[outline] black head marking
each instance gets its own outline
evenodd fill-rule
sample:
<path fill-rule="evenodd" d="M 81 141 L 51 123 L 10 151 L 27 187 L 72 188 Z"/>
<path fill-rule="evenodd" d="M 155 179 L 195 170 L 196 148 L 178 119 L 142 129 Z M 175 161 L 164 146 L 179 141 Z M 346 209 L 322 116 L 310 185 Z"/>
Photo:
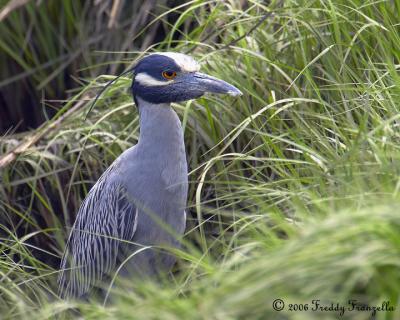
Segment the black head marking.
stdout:
<path fill-rule="evenodd" d="M 165 82 L 166 85 L 146 85 L 133 79 L 132 84 L 132 92 L 135 102 L 137 102 L 136 97 L 139 97 L 146 101 L 157 104 L 181 101 L 185 100 L 184 91 L 178 84 L 174 85 L 167 85 L 169 81 L 162 76 L 162 72 L 169 71 L 179 73 L 183 72 L 182 68 L 177 64 L 173 58 L 159 54 L 152 54 L 145 57 L 135 66 L 134 71 L 135 76 L 139 74 L 144 74 L 159 82 Z"/>
<path fill-rule="evenodd" d="M 174 71 L 178 73 L 182 71 L 180 66 L 170 57 L 158 54 L 152 54 L 143 58 L 142 58 L 134 68 L 134 73 L 136 74 L 143 73 L 147 74 L 153 78 L 162 81 L 166 81 L 162 76 L 162 71 Z"/>

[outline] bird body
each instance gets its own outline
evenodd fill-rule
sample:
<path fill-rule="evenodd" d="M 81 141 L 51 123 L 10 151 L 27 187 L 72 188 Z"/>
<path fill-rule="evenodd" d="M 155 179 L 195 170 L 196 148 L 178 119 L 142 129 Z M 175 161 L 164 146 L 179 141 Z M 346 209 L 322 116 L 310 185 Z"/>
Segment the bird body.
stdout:
<path fill-rule="evenodd" d="M 183 133 L 180 121 L 170 104 L 176 102 L 198 97 L 206 92 L 241 94 L 238 89 L 218 79 L 198 73 L 198 64 L 190 57 L 176 53 L 152 54 L 142 59 L 133 70 L 135 75 L 132 86 L 133 96 L 139 111 L 140 123 L 140 132 L 138 144 L 122 153 L 104 173 L 92 188 L 79 209 L 76 220 L 71 232 L 61 265 L 59 280 L 60 295 L 65 298 L 79 298 L 90 292 L 93 286 L 100 285 L 107 275 L 112 275 L 122 263 L 121 273 L 126 276 L 136 278 L 159 273 L 170 269 L 175 262 L 175 258 L 159 247 L 179 247 L 180 239 L 184 232 L 186 221 L 185 207 L 188 189 L 187 166 Z"/>
<path fill-rule="evenodd" d="M 179 118 L 169 104 L 155 107 L 156 109 L 144 101 L 139 101 L 139 108 L 141 129 L 138 144 L 129 151 L 125 161 L 129 162 L 126 167 L 128 172 L 123 173 L 129 195 L 141 214 L 137 222 L 137 228 L 132 241 L 143 246 L 158 246 L 179 247 L 180 237 L 184 233 L 186 222 L 185 210 L 188 188 L 187 165 L 183 133 Z M 141 252 L 141 259 L 132 258 L 132 263 L 136 264 L 138 260 L 141 260 L 140 268 L 133 268 L 142 275 L 158 273 L 154 268 L 160 268 L 164 270 L 169 270 L 175 260 L 171 255 L 160 253 L 157 258 L 154 250 L 149 249 Z M 135 183 L 129 180 L 130 176 L 135 176 Z"/>

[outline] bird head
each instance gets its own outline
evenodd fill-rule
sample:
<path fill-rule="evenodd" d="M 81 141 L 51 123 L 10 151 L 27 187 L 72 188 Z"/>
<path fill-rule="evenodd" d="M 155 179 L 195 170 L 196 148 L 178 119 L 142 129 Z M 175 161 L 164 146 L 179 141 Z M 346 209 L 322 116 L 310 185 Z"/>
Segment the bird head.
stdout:
<path fill-rule="evenodd" d="M 148 102 L 156 104 L 164 103 L 179 102 L 197 98 L 208 92 L 211 93 L 228 94 L 234 96 L 238 96 L 242 94 L 240 90 L 224 81 L 208 75 L 199 72 L 200 66 L 194 59 L 187 55 L 179 53 L 167 52 L 151 54 L 141 59 L 136 65 L 133 70 L 134 76 L 132 83 L 132 92 L 135 99 L 138 97 Z"/>

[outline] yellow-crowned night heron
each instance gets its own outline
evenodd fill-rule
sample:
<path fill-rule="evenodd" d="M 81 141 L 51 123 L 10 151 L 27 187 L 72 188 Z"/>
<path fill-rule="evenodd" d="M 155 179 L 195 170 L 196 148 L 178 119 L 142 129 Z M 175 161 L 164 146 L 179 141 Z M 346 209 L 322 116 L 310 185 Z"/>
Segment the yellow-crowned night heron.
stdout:
<path fill-rule="evenodd" d="M 171 268 L 175 261 L 173 256 L 150 247 L 155 246 L 179 247 L 179 238 L 184 232 L 186 221 L 185 210 L 188 186 L 186 155 L 182 129 L 180 120 L 169 104 L 201 97 L 205 92 L 230 94 L 234 96 L 242 94 L 237 88 L 223 81 L 199 72 L 199 65 L 190 57 L 184 54 L 167 52 L 148 55 L 140 60 L 133 69 L 132 93 L 140 115 L 140 134 L 138 144 L 121 154 L 104 173 L 90 191 L 79 209 L 75 223 L 70 234 L 61 265 L 59 280 L 60 295 L 65 298 L 78 298 L 87 294 L 107 276 L 113 273 L 121 262 L 125 262 L 123 273 L 134 276 L 152 275 Z"/>

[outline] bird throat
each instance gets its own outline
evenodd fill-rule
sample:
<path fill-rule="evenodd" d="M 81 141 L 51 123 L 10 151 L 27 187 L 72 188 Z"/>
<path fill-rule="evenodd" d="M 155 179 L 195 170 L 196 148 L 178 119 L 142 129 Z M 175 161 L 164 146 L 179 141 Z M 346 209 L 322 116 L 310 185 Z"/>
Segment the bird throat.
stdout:
<path fill-rule="evenodd" d="M 140 133 L 138 143 L 136 147 L 140 149 L 139 153 L 152 169 L 151 171 L 154 176 L 161 178 L 160 182 L 172 193 L 182 194 L 183 198 L 179 201 L 185 205 L 187 191 L 188 173 L 185 148 L 183 132 L 180 120 L 176 113 L 169 104 L 154 104 L 144 101 L 138 98 L 138 106 L 140 118 Z"/>
<path fill-rule="evenodd" d="M 158 158 L 162 161 L 175 162 L 186 161 L 185 149 L 183 132 L 181 123 L 179 118 L 172 108 L 170 104 L 153 104 L 137 98 L 140 120 L 140 132 L 138 146 L 145 154 L 152 156 L 156 159 Z"/>

